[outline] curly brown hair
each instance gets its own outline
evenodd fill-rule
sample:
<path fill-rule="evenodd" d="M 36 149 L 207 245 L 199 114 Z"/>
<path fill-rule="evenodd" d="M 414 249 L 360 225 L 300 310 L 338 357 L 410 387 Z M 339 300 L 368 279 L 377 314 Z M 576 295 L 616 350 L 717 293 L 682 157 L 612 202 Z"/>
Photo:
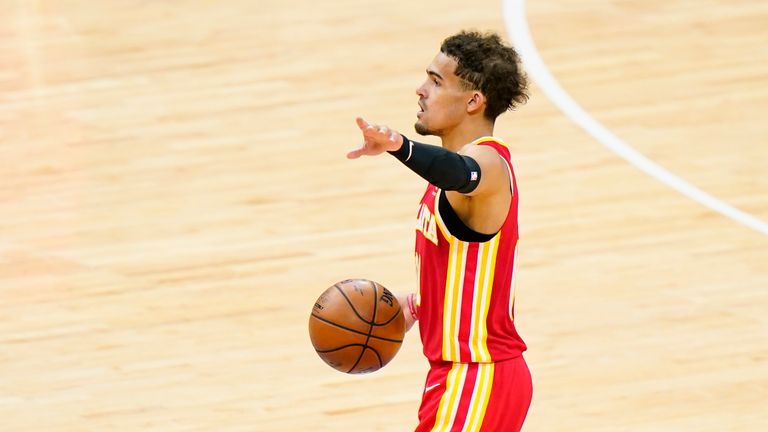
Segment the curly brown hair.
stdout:
<path fill-rule="evenodd" d="M 457 60 L 456 75 L 462 79 L 468 89 L 480 91 L 485 95 L 487 102 L 484 114 L 487 119 L 494 120 L 505 111 L 514 109 L 517 105 L 525 103 L 528 99 L 527 88 L 527 78 L 521 67 L 519 56 L 511 46 L 505 44 L 496 33 L 482 33 L 475 31 L 463 31 L 445 39 L 441 46 L 441 52 Z"/>

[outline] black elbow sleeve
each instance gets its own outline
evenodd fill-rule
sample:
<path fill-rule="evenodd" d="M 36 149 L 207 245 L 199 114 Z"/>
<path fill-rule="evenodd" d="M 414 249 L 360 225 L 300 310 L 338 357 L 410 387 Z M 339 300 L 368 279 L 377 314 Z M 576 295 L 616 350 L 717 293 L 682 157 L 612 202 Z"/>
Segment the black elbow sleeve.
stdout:
<path fill-rule="evenodd" d="M 397 151 L 390 153 L 397 158 L 413 171 L 432 184 L 444 190 L 450 190 L 462 193 L 469 193 L 476 189 L 481 177 L 480 166 L 473 158 L 450 151 L 441 147 L 410 141 L 403 135 L 403 146 Z"/>

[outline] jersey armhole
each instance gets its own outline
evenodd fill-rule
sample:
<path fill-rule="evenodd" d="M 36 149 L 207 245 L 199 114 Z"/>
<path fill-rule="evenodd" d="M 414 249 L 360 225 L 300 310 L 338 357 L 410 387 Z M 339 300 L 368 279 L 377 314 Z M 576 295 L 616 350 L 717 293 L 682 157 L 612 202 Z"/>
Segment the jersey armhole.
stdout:
<path fill-rule="evenodd" d="M 480 233 L 473 230 L 464 224 L 458 216 L 448 200 L 445 191 L 441 189 L 439 192 L 438 204 L 436 209 L 450 234 L 460 240 L 466 242 L 485 242 L 490 240 L 495 237 L 498 233 L 488 234 Z"/>

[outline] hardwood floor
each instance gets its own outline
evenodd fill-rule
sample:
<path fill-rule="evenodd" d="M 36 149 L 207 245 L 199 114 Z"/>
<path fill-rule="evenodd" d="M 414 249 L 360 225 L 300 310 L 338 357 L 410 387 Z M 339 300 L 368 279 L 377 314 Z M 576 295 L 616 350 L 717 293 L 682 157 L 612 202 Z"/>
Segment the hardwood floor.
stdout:
<path fill-rule="evenodd" d="M 359 114 L 411 134 L 417 108 L 415 90 L 443 38 L 463 28 L 491 29 L 506 35 L 499 2 L 358 2 L 186 1 L 167 2 L 0 1 L 0 340 L 0 429 L 11 431 L 405 431 L 414 428 L 426 369 L 417 330 L 412 331 L 397 358 L 381 372 L 359 378 L 330 370 L 313 352 L 305 327 L 314 300 L 328 285 L 350 276 L 374 279 L 396 292 L 413 291 L 413 220 L 424 183 L 389 157 L 347 161 L 344 156 L 360 139 L 353 119 Z M 526 355 L 534 376 L 534 398 L 525 431 L 754 431 L 768 429 L 764 407 L 768 392 L 768 238 L 705 208 L 641 173 L 573 124 L 534 84 L 529 104 L 500 118 L 496 133 L 511 145 L 521 192 L 521 235 L 516 324 L 530 348 Z M 566 90 L 593 116 L 638 150 L 689 182 L 763 220 L 768 220 L 768 123 L 762 119 L 768 107 L 768 4 L 755 0 L 569 2 L 548 0 L 527 4 L 530 28 L 543 59 Z"/>

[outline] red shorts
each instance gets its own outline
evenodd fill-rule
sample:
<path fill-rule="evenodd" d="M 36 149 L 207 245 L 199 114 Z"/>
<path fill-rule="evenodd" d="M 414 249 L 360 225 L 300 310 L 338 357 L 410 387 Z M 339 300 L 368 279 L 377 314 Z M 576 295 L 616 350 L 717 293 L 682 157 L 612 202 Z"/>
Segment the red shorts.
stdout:
<path fill-rule="evenodd" d="M 487 432 L 507 432 L 520 431 L 530 405 L 532 394 L 532 384 L 530 372 L 524 359 L 520 357 L 495 363 L 433 363 L 427 377 L 419 415 L 419 424 L 415 432 L 437 431 L 442 432 L 478 431 Z"/>

